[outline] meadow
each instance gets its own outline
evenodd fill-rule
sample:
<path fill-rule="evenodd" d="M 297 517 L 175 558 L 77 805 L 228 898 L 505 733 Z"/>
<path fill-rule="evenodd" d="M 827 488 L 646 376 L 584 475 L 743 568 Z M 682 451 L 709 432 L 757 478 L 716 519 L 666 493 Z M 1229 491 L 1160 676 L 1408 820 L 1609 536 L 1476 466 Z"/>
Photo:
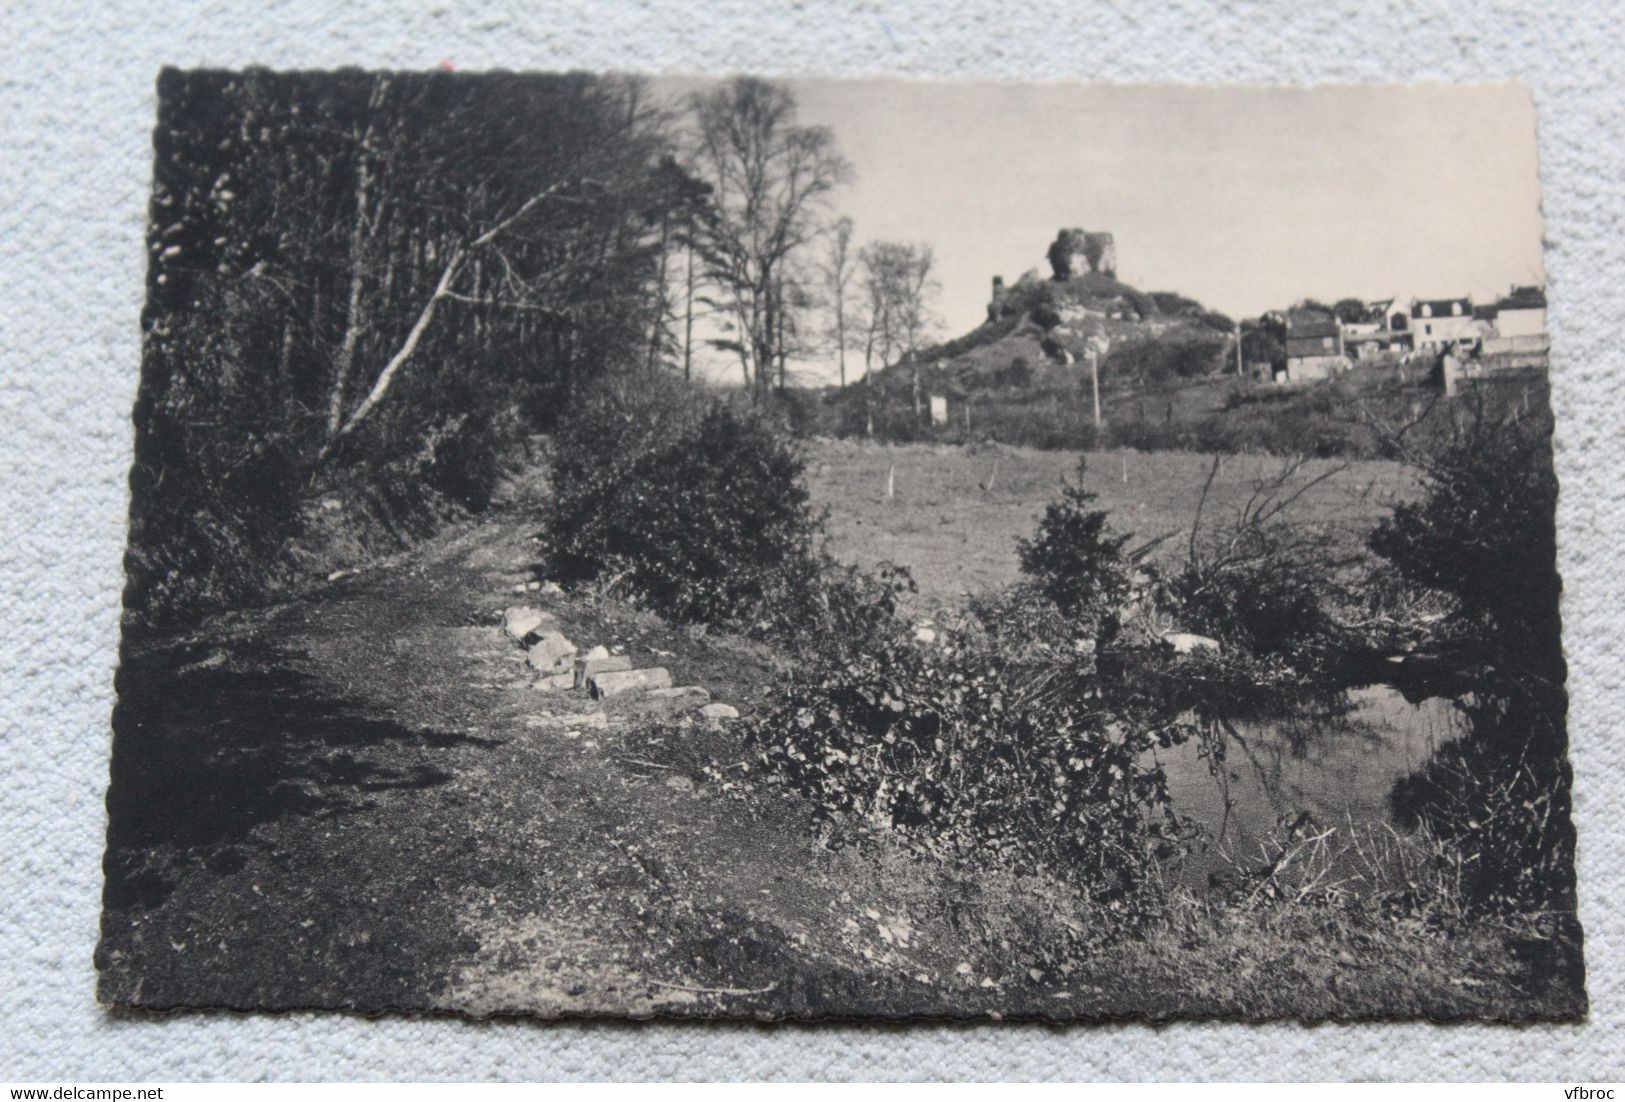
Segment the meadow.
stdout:
<path fill-rule="evenodd" d="M 967 595 L 1015 581 L 1019 573 L 1014 541 L 1031 536 L 1046 504 L 1056 497 L 1063 480 L 1076 480 L 1079 453 L 998 446 L 975 447 L 929 444 L 889 445 L 822 439 L 807 444 L 807 482 L 814 505 L 828 510 L 829 548 L 838 558 L 870 569 L 883 561 L 908 567 L 919 587 L 918 611 L 943 610 L 960 604 Z M 1086 452 L 1083 482 L 1119 532 L 1134 534 L 1130 547 L 1165 536 L 1152 557 L 1166 564 L 1182 559 L 1214 458 L 1197 452 L 1120 450 Z M 1284 519 L 1329 530 L 1349 551 L 1362 547 L 1366 534 L 1395 503 L 1417 496 L 1415 471 L 1393 460 L 1309 460 L 1286 485 L 1297 488 L 1332 470 L 1336 472 L 1304 493 L 1287 511 Z M 1201 519 L 1204 526 L 1226 523 L 1287 462 L 1273 455 L 1228 455 L 1213 478 Z"/>

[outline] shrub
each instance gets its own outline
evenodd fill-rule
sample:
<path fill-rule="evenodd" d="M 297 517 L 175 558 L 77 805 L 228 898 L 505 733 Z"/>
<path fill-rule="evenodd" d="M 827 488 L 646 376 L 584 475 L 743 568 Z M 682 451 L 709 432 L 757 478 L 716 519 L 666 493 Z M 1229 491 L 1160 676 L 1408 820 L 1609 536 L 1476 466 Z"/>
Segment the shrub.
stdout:
<path fill-rule="evenodd" d="M 1021 569 L 1063 613 L 1109 630 L 1115 623 L 1116 612 L 1128 594 L 1132 579 L 1131 567 L 1122 550 L 1129 537 L 1110 533 L 1105 511 L 1088 508 L 1097 497 L 1076 485 L 1064 485 L 1061 499 L 1048 505 L 1034 538 L 1016 541 Z M 1085 461 L 1079 460 L 1078 475 L 1080 483 L 1085 471 Z"/>
<path fill-rule="evenodd" d="M 282 552 L 302 530 L 300 467 L 285 442 L 269 434 L 250 432 L 235 435 L 194 431 L 182 418 L 164 410 L 151 413 L 143 425 L 131 481 L 131 531 L 125 561 L 127 580 L 124 602 L 128 611 L 153 623 L 192 619 L 215 608 L 252 602 L 262 597 L 287 568 Z"/>
<path fill-rule="evenodd" d="M 1022 873 L 1053 872 L 1095 898 L 1121 898 L 1141 884 L 1157 860 L 1178 854 L 1186 830 L 1170 809 L 1163 770 L 1146 760 L 1148 750 L 1188 738 L 1189 729 L 1167 718 L 1155 723 L 1112 712 L 1079 692 L 1025 692 L 1026 681 L 995 648 L 919 648 L 905 642 L 856 655 L 849 662 L 795 677 L 774 706 L 744 728 L 760 764 L 808 796 L 830 824 L 837 843 L 871 828 L 886 829 L 921 851 Z M 1080 668 L 1066 682 L 1081 687 L 1088 673 Z"/>
<path fill-rule="evenodd" d="M 1214 636 L 1250 656 L 1280 661 L 1300 673 L 1318 672 L 1332 664 L 1345 652 L 1350 635 L 1341 625 L 1337 613 L 1354 604 L 1347 584 L 1357 563 L 1337 553 L 1327 532 L 1289 520 L 1291 507 L 1319 484 L 1335 476 L 1342 468 L 1332 466 L 1309 478 L 1302 459 L 1285 462 L 1274 474 L 1260 477 L 1243 506 L 1226 525 L 1204 527 L 1202 512 L 1220 464 L 1216 456 L 1197 510 L 1185 564 L 1160 585 L 1159 603 L 1187 629 Z"/>
<path fill-rule="evenodd" d="M 679 409 L 673 423 L 641 416 L 635 407 L 611 399 L 578 419 L 559 444 L 553 470 L 554 492 L 543 513 L 547 568 L 562 581 L 614 578 L 626 591 L 674 620 L 723 624 L 747 623 L 784 584 L 783 578 L 807 572 L 816 525 L 801 478 L 803 462 L 787 441 L 758 420 L 719 403 L 685 424 Z"/>
<path fill-rule="evenodd" d="M 1329 598 L 1337 584 L 1322 546 L 1289 524 L 1244 527 L 1225 540 L 1222 551 L 1193 557 L 1165 583 L 1164 601 L 1185 628 L 1221 639 L 1230 646 L 1256 656 L 1281 658 L 1300 671 L 1316 670 L 1337 657 L 1342 633 L 1328 608 Z"/>
<path fill-rule="evenodd" d="M 757 617 L 756 630 L 775 638 L 784 650 L 819 661 L 838 663 L 903 640 L 909 628 L 897 614 L 903 597 L 918 590 L 908 569 L 885 562 L 872 572 L 840 563 L 824 551 L 787 564 L 779 584 L 766 594 Z"/>
<path fill-rule="evenodd" d="M 1424 469 L 1427 491 L 1422 501 L 1400 505 L 1372 534 L 1368 544 L 1408 581 L 1450 594 L 1457 603 L 1458 628 L 1512 676 L 1532 674 L 1555 684 L 1563 680 L 1559 614 L 1561 583 L 1556 566 L 1555 514 L 1557 487 L 1544 425 L 1533 429 L 1507 421 L 1480 420 L 1434 451 L 1411 456 Z"/>
<path fill-rule="evenodd" d="M 1101 362 L 1102 379 L 1133 382 L 1142 386 L 1165 384 L 1177 379 L 1199 377 L 1224 368 L 1228 341 L 1225 335 L 1205 329 L 1175 332 L 1156 338 L 1144 338 L 1116 344 Z"/>

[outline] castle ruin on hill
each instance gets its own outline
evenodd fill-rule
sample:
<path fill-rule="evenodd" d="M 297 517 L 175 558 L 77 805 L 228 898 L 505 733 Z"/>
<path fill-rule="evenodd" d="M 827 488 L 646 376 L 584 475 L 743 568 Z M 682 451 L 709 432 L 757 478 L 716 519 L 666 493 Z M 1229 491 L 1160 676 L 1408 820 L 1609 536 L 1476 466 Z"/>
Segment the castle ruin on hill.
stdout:
<path fill-rule="evenodd" d="M 1113 234 L 1109 232 L 1092 232 L 1077 228 L 1062 228 L 1046 253 L 1055 280 L 1062 281 L 1086 274 L 1099 274 L 1115 280 L 1117 269 L 1117 257 Z M 1007 291 L 1003 276 L 995 275 L 992 279 L 992 300 L 989 306 L 989 317 L 997 316 Z M 1034 270 L 1023 276 L 1023 281 L 1038 276 Z"/>
<path fill-rule="evenodd" d="M 1117 259 L 1113 235 L 1109 232 L 1090 232 L 1075 228 L 1061 230 L 1046 253 L 1056 280 L 1063 280 L 1088 273 L 1102 274 L 1110 278 L 1116 278 Z"/>

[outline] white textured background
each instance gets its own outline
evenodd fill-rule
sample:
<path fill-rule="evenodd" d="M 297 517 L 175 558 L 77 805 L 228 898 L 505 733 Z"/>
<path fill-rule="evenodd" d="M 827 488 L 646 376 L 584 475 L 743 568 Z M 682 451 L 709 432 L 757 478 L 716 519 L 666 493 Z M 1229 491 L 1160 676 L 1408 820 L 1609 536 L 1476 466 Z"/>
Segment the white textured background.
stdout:
<path fill-rule="evenodd" d="M 1625 1077 L 1620 900 L 1622 844 L 1618 677 L 1620 561 L 1615 506 L 1625 473 L 1619 440 L 1625 171 L 1625 56 L 1617 42 L 1625 7 L 1617 3 L 1321 3 L 950 0 L 791 3 L 488 0 L 471 4 L 332 1 L 0 3 L 5 60 L 0 92 L 0 670 L 0 1080 L 607 1078 L 1532 1078 L 1569 1081 Z M 495 1023 L 329 1016 L 112 1018 L 94 1006 L 91 955 L 96 936 L 108 733 L 143 272 L 143 224 L 158 66 L 431 67 L 445 59 L 462 69 L 563 67 L 1122 81 L 1271 82 L 1522 79 L 1534 88 L 1539 111 L 1553 324 L 1566 634 L 1571 664 L 1573 755 L 1592 1016 L 1587 1025 L 1520 1029 L 1412 1024 L 1304 1027 L 1219 1024 L 1054 1029 L 1014 1026 L 877 1028 Z"/>

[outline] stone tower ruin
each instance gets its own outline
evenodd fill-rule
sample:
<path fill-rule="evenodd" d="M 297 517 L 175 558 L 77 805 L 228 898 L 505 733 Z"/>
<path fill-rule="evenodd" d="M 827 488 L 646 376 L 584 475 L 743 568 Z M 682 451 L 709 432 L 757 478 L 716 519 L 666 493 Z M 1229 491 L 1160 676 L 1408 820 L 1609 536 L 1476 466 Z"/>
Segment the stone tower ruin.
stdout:
<path fill-rule="evenodd" d="M 1116 278 L 1117 260 L 1113 235 L 1108 232 L 1090 232 L 1077 228 L 1061 229 L 1047 254 L 1056 281 L 1064 280 L 1088 273 L 1102 274 L 1110 278 Z"/>

